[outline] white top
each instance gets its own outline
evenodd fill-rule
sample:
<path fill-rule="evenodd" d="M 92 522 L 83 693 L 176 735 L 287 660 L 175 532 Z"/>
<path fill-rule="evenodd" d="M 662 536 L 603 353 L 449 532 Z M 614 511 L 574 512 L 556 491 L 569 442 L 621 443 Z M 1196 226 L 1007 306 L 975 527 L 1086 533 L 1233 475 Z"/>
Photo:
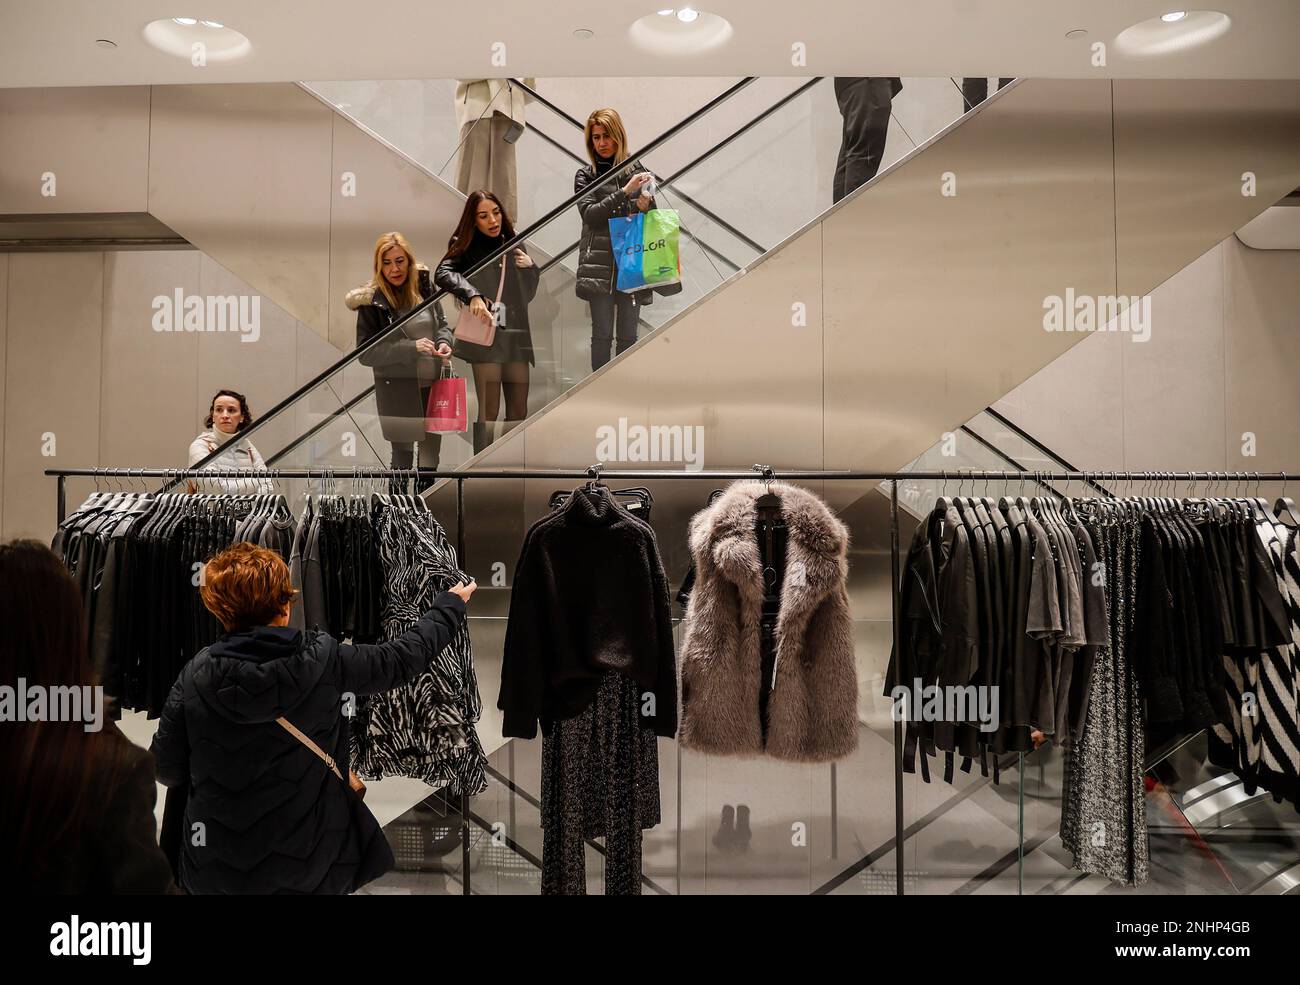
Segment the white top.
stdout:
<path fill-rule="evenodd" d="M 257 450 L 248 439 L 210 429 L 199 434 L 190 445 L 188 464 L 191 468 L 221 445 L 223 450 L 218 457 L 205 465 L 202 469 L 231 470 L 267 469 L 265 463 Z M 215 478 L 194 481 L 200 491 L 236 494 L 245 493 L 274 493 L 274 486 L 269 478 L 251 477 L 241 478 Z"/>

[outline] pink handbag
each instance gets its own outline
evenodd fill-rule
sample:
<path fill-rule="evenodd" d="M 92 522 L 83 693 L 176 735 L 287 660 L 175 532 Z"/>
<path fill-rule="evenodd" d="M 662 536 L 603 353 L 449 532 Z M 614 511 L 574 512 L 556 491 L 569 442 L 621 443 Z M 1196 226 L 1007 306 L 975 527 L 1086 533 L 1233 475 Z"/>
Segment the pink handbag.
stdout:
<path fill-rule="evenodd" d="M 454 336 L 457 340 L 489 347 L 494 343 L 496 331 L 496 317 L 486 322 L 473 314 L 468 306 L 461 309 L 454 331 Z M 503 292 L 507 258 L 503 256 L 501 275 L 496 298 L 488 307 L 495 317 L 497 305 L 500 301 Z"/>

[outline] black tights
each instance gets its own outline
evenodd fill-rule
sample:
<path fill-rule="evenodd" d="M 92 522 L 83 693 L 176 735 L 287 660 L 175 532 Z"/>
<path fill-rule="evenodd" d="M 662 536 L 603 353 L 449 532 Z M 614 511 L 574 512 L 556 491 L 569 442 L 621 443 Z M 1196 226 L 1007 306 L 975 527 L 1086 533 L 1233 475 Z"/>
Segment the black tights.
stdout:
<path fill-rule="evenodd" d="M 500 415 L 502 390 L 505 395 L 506 412 L 505 419 L 509 421 L 521 421 L 527 416 L 529 388 L 529 365 L 524 362 L 505 363 L 473 363 L 472 368 L 479 411 L 478 418 L 479 423 L 495 422 Z"/>

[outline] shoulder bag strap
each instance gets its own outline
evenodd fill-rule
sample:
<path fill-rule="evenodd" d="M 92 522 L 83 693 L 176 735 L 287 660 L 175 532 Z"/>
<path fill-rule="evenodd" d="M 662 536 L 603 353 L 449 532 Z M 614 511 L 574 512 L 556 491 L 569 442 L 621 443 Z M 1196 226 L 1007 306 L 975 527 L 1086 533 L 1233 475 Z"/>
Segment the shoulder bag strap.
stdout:
<path fill-rule="evenodd" d="M 342 781 L 343 778 L 333 758 L 322 750 L 315 742 L 282 716 L 277 718 L 276 722 L 297 739 L 323 761 L 332 772 Z"/>
<path fill-rule="evenodd" d="M 500 302 L 502 298 L 504 289 L 504 284 L 508 254 L 502 257 L 501 275 L 499 281 L 497 294 L 494 302 Z"/>

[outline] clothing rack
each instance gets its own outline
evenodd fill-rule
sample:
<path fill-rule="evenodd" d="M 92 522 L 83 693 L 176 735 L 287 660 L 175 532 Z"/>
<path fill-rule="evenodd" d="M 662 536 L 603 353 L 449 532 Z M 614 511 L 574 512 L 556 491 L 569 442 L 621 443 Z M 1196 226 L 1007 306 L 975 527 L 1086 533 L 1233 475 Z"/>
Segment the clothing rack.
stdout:
<path fill-rule="evenodd" d="M 1030 470 L 982 470 L 974 469 L 891 471 L 863 470 L 777 470 L 759 463 L 746 470 L 681 471 L 609 469 L 601 462 L 579 469 L 550 469 L 530 468 L 454 471 L 417 469 L 355 468 L 182 469 L 172 468 L 48 468 L 43 474 L 57 478 L 57 515 L 60 525 L 66 517 L 66 478 L 90 477 L 115 481 L 150 478 L 169 480 L 163 492 L 187 478 L 252 478 L 345 481 L 371 479 L 456 480 L 457 552 L 462 570 L 466 569 L 464 482 L 477 479 L 613 480 L 784 481 L 889 481 L 892 629 L 894 650 L 900 650 L 900 567 L 898 481 L 910 480 L 954 482 L 1087 482 L 1100 481 L 1155 484 L 1158 490 L 1142 492 L 1154 496 L 1182 483 L 1232 486 L 1232 490 L 1256 488 L 1264 481 L 1300 482 L 1300 473 L 1245 471 Z M 883 845 L 881 851 L 894 850 L 896 861 L 896 895 L 904 896 L 904 879 L 903 722 L 894 720 L 895 834 L 893 845 Z M 469 828 L 471 815 L 468 794 L 461 795 L 462 853 L 462 895 L 471 895 Z M 867 867 L 869 855 L 815 891 L 827 893 Z M 1023 830 L 1018 844 L 1019 864 L 1023 866 Z M 835 788 L 835 764 L 831 764 L 832 792 Z M 832 830 L 838 827 L 832 800 Z M 1023 771 L 1024 753 L 1018 753 Z"/>

